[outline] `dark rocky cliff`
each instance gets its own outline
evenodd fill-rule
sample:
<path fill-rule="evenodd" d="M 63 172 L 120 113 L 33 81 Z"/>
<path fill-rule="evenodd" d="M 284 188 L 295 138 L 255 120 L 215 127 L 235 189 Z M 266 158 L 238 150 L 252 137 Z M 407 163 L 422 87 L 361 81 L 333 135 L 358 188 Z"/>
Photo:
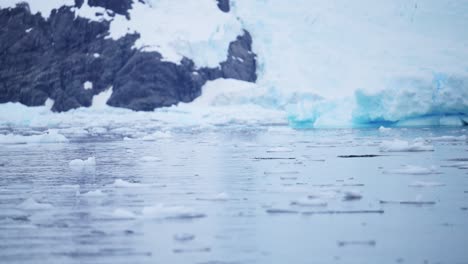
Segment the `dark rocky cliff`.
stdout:
<path fill-rule="evenodd" d="M 252 82 L 257 80 L 255 54 L 251 52 L 252 38 L 247 31 L 230 44 L 227 59 L 216 68 L 197 68 L 189 58 L 184 58 L 180 64 L 163 61 L 161 54 L 154 52 L 142 52 L 131 47 L 138 38 L 139 34 L 130 34 L 118 40 L 107 39 L 109 22 L 97 22 L 75 16 L 71 8 L 65 6 L 53 11 L 47 20 L 38 14 L 32 15 L 27 4 L 22 4 L 14 8 L 0 9 L 0 103 L 17 102 L 30 106 L 43 105 L 48 97 L 54 100 L 53 110 L 61 112 L 80 107 L 87 107 L 91 105 L 93 96 L 113 86 L 113 93 L 107 104 L 112 106 L 128 108 L 135 110 L 150 111 L 155 108 L 173 105 L 179 102 L 190 102 L 201 94 L 201 88 L 207 81 L 219 78 L 232 78 Z M 113 12 L 128 16 L 128 10 L 131 6 L 132 0 L 111 1 L 107 0 L 89 0 L 88 4 L 105 7 Z M 229 12 L 229 1 L 219 1 L 221 10 Z M 92 89 L 85 89 L 84 82 L 92 83 Z M 82 5 L 83 1 L 75 0 L 77 8 Z"/>

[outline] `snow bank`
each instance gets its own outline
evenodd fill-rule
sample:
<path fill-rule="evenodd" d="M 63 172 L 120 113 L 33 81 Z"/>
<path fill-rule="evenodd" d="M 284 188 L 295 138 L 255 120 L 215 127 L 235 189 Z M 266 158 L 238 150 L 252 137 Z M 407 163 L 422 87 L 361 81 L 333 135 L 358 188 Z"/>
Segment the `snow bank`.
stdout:
<path fill-rule="evenodd" d="M 401 140 L 396 139 L 392 141 L 385 141 L 381 143 L 380 147 L 380 151 L 383 152 L 415 152 L 434 151 L 434 147 L 421 140 L 416 140 L 412 142 Z"/>

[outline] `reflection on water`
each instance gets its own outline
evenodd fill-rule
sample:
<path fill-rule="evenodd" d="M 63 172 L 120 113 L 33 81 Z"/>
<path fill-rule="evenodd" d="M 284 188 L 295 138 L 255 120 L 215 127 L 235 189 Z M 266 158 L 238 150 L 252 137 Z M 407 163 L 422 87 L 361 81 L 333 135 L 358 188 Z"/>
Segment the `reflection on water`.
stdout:
<path fill-rule="evenodd" d="M 458 129 L 413 130 L 398 130 L 382 133 L 377 130 L 337 130 L 295 131 L 287 129 L 223 128 L 204 132 L 173 131 L 172 136 L 157 138 L 153 141 L 127 140 L 117 136 L 101 137 L 68 136 L 71 142 L 56 144 L 2 144 L 0 150 L 0 260 L 5 263 L 339 263 L 462 263 L 468 259 L 466 248 L 468 240 L 468 175 L 466 131 Z M 381 152 L 380 145 L 395 138 L 409 142 L 417 138 L 434 147 L 434 151 Z"/>

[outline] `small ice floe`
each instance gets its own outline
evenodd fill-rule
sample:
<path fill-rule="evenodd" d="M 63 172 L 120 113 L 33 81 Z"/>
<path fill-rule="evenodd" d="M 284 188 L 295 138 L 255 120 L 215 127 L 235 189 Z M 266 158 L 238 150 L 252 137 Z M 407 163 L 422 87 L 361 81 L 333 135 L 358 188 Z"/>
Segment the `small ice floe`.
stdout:
<path fill-rule="evenodd" d="M 365 240 L 361 241 L 338 241 L 337 243 L 339 247 L 350 246 L 369 246 L 373 247 L 376 246 L 376 241 L 374 240 Z"/>
<path fill-rule="evenodd" d="M 26 210 L 36 211 L 45 210 L 49 210 L 53 208 L 53 205 L 46 203 L 40 203 L 36 201 L 36 200 L 32 198 L 28 198 L 20 204 L 17 206 L 21 209 Z"/>
<path fill-rule="evenodd" d="M 420 200 L 398 201 L 384 200 L 380 200 L 380 204 L 393 204 L 410 205 L 415 205 L 419 206 L 428 205 L 434 205 L 437 203 L 434 201 L 424 201 Z"/>
<path fill-rule="evenodd" d="M 140 160 L 143 162 L 158 162 L 162 161 L 162 159 L 157 157 L 151 156 L 143 156 Z"/>
<path fill-rule="evenodd" d="M 282 176 L 281 175 L 280 180 L 296 180 L 299 178 L 295 176 Z"/>
<path fill-rule="evenodd" d="M 293 152 L 293 150 L 288 148 L 282 147 L 274 147 L 276 148 L 271 148 L 266 151 L 268 153 L 278 153 Z"/>
<path fill-rule="evenodd" d="M 216 194 L 212 196 L 200 198 L 196 198 L 196 200 L 203 201 L 207 201 L 224 202 L 230 200 L 231 200 L 228 194 L 224 192 L 222 192 L 217 194 Z"/>
<path fill-rule="evenodd" d="M 384 133 L 386 133 L 392 131 L 392 128 L 389 128 L 382 126 L 379 127 L 379 132 Z"/>
<path fill-rule="evenodd" d="M 312 199 L 314 200 L 308 199 L 304 199 L 300 200 L 295 200 L 291 201 L 290 205 L 292 206 L 303 207 L 326 207 L 328 203 L 319 199 Z"/>
<path fill-rule="evenodd" d="M 206 217 L 205 213 L 198 212 L 191 208 L 186 207 L 182 206 L 168 206 L 161 204 L 156 205 L 148 207 L 144 207 L 142 211 L 143 218 L 162 219 L 188 220 Z"/>
<path fill-rule="evenodd" d="M 81 196 L 88 197 L 102 197 L 107 195 L 101 191 L 103 190 L 98 189 L 97 190 L 91 191 L 84 193 L 81 194 Z"/>
<path fill-rule="evenodd" d="M 134 213 L 128 210 L 120 208 L 116 208 L 112 213 L 112 217 L 120 219 L 132 219 L 137 218 L 137 215 Z"/>
<path fill-rule="evenodd" d="M 162 139 L 167 139 L 172 138 L 172 134 L 168 131 L 166 132 L 162 131 L 158 131 L 152 134 L 148 135 L 142 137 L 141 140 L 146 141 L 156 141 Z"/>
<path fill-rule="evenodd" d="M 21 135 L 13 134 L 0 135 L 0 144 L 20 144 L 41 143 L 66 143 L 70 141 L 67 138 L 61 134 L 59 134 L 57 130 L 50 129 L 40 135 L 35 135 L 25 136 Z"/>
<path fill-rule="evenodd" d="M 326 211 L 310 211 L 302 212 L 303 215 L 313 215 L 332 214 L 383 214 L 384 212 L 384 210 L 328 210 Z"/>
<path fill-rule="evenodd" d="M 362 199 L 362 195 L 359 192 L 355 191 L 346 191 L 344 194 L 343 201 L 353 201 L 360 200 Z"/>
<path fill-rule="evenodd" d="M 173 249 L 173 252 L 177 254 L 186 253 L 195 253 L 206 252 L 210 252 L 212 248 L 206 247 L 203 248 L 196 248 L 178 249 Z"/>
<path fill-rule="evenodd" d="M 271 208 L 266 210 L 266 213 L 271 214 L 298 214 L 299 212 L 299 211 L 287 209 L 279 209 Z"/>
<path fill-rule="evenodd" d="M 467 136 L 465 135 L 461 135 L 463 136 L 445 136 L 433 137 L 429 138 L 430 141 L 437 142 L 463 142 L 467 141 Z"/>
<path fill-rule="evenodd" d="M 267 175 L 274 175 L 278 174 L 283 175 L 294 175 L 299 174 L 299 171 L 265 171 L 264 174 Z"/>
<path fill-rule="evenodd" d="M 181 233 L 179 234 L 175 234 L 173 237 L 175 241 L 184 243 L 187 242 L 191 241 L 195 239 L 195 235 L 187 233 Z"/>
<path fill-rule="evenodd" d="M 27 29 L 26 28 L 25 33 L 28 33 L 32 31 L 34 29 L 32 27 Z"/>
<path fill-rule="evenodd" d="M 380 146 L 380 151 L 383 152 L 417 152 L 434 151 L 434 147 L 426 142 L 420 139 L 415 140 L 412 142 L 401 140 L 396 139 L 392 141 L 383 141 Z"/>
<path fill-rule="evenodd" d="M 444 184 L 439 182 L 421 181 L 417 181 L 410 184 L 409 183 L 409 187 L 423 188 L 424 187 L 441 187 L 446 185 Z"/>
<path fill-rule="evenodd" d="M 139 183 L 130 182 L 120 179 L 116 179 L 112 185 L 115 187 L 120 188 L 131 188 L 142 187 L 146 185 Z"/>
<path fill-rule="evenodd" d="M 100 56 L 100 54 L 98 53 L 94 53 L 93 56 L 95 58 L 99 58 Z"/>
<path fill-rule="evenodd" d="M 84 160 L 79 159 L 75 159 L 69 162 L 69 167 L 73 170 L 79 171 L 84 170 L 94 169 L 96 165 L 96 162 L 95 157 L 89 157 L 88 159 Z"/>
<path fill-rule="evenodd" d="M 429 168 L 422 167 L 410 165 L 405 165 L 401 168 L 387 171 L 384 171 L 384 173 L 395 174 L 399 174 L 418 175 L 426 175 L 437 174 L 441 174 L 437 169 L 435 166 L 433 166 Z"/>

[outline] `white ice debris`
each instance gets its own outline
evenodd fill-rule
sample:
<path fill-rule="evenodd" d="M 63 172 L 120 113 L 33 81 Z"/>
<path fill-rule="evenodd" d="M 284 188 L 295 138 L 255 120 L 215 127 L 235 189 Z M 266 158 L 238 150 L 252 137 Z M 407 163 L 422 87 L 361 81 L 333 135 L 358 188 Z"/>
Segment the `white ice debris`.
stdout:
<path fill-rule="evenodd" d="M 69 163 L 69 167 L 73 170 L 83 170 L 94 169 L 96 165 L 96 161 L 95 157 L 90 157 L 85 160 L 77 159 L 71 160 Z"/>
<path fill-rule="evenodd" d="M 122 188 L 132 188 L 143 187 L 144 185 L 145 184 L 131 182 L 120 179 L 116 179 L 112 185 L 115 187 Z"/>
<path fill-rule="evenodd" d="M 445 186 L 445 184 L 439 182 L 425 181 L 415 181 L 408 186 L 413 187 L 438 187 Z"/>
<path fill-rule="evenodd" d="M 27 33 L 31 32 L 33 28 L 32 27 L 27 29 L 24 31 Z"/>
<path fill-rule="evenodd" d="M 86 90 L 90 90 L 93 89 L 93 83 L 89 81 L 87 81 L 83 84 L 83 88 Z"/>
<path fill-rule="evenodd" d="M 427 143 L 422 140 L 418 139 L 411 142 L 396 139 L 392 141 L 383 141 L 380 146 L 380 151 L 383 152 L 417 152 L 430 151 L 434 151 L 434 147 L 431 145 Z"/>
<path fill-rule="evenodd" d="M 271 153 L 280 152 L 278 153 L 285 152 L 293 152 L 293 150 L 289 148 L 283 147 L 273 147 L 275 148 L 271 148 L 266 151 L 266 152 Z"/>
<path fill-rule="evenodd" d="M 148 135 L 142 137 L 141 140 L 146 141 L 156 141 L 160 139 L 165 139 L 172 138 L 172 134 L 168 131 L 158 131 Z"/>
<path fill-rule="evenodd" d="M 93 56 L 95 58 L 99 58 L 100 56 L 100 54 L 98 53 L 94 53 Z"/>
<path fill-rule="evenodd" d="M 0 135 L 0 144 L 17 144 L 40 143 L 65 143 L 70 141 L 67 138 L 53 129 L 50 129 L 42 134 L 38 135 L 32 135 L 28 136 L 13 134 Z"/>
<path fill-rule="evenodd" d="M 53 208 L 54 207 L 50 204 L 46 203 L 41 203 L 32 198 L 28 198 L 20 204 L 17 206 L 21 209 L 26 210 L 36 211 L 34 210 L 48 210 Z"/>
<path fill-rule="evenodd" d="M 197 200 L 204 201 L 218 201 L 222 202 L 224 201 L 228 201 L 230 198 L 228 194 L 224 192 L 223 192 L 210 196 L 199 198 L 197 198 Z"/>
<path fill-rule="evenodd" d="M 158 162 L 162 161 L 162 159 L 158 157 L 152 156 L 143 156 L 140 160 L 143 162 Z"/>
<path fill-rule="evenodd" d="M 401 168 L 387 171 L 384 171 L 384 173 L 396 174 L 400 174 L 419 175 L 439 174 L 441 173 L 437 170 L 437 167 L 433 166 L 429 168 L 411 165 L 406 165 Z"/>
<path fill-rule="evenodd" d="M 81 194 L 81 196 L 88 197 L 99 197 L 106 196 L 106 195 L 102 190 L 98 189 L 96 190 L 91 191 Z"/>
<path fill-rule="evenodd" d="M 298 200 L 292 200 L 290 203 L 290 205 L 294 206 L 303 207 L 325 207 L 327 206 L 327 202 L 324 201 L 319 199 L 300 199 Z"/>

